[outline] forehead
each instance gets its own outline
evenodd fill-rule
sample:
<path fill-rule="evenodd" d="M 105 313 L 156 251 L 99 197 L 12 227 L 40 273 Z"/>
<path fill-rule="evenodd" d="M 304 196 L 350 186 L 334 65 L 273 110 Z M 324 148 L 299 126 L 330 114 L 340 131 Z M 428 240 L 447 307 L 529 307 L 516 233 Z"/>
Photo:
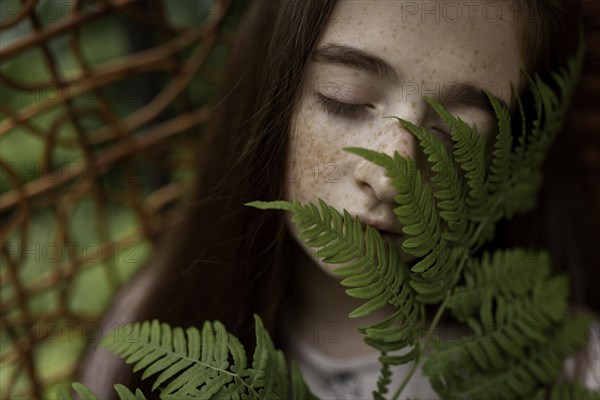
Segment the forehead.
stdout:
<path fill-rule="evenodd" d="M 520 30 L 515 17 L 513 0 L 486 0 L 474 2 L 463 2 L 440 0 L 417 1 L 401 0 L 340 0 L 319 41 L 319 46 L 333 43 L 354 47 L 378 56 L 391 65 L 403 81 L 424 85 L 441 87 L 448 84 L 467 82 L 489 90 L 508 104 L 511 97 L 510 83 L 518 84 L 524 64 L 518 49 Z"/>

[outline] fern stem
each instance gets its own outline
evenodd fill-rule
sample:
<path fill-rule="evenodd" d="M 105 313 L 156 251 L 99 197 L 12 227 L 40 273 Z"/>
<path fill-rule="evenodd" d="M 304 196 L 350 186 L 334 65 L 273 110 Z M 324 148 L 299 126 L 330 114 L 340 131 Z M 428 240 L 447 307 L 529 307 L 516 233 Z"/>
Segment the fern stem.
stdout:
<path fill-rule="evenodd" d="M 440 320 L 446 308 L 452 293 L 449 291 L 446 295 L 442 303 L 438 309 L 428 329 L 423 341 L 423 345 L 419 347 L 417 355 L 413 364 L 409 372 L 405 377 L 403 381 L 396 391 L 392 400 L 397 400 L 408 383 L 414 374 L 421 360 L 421 357 L 428 344 L 432 334 Z M 462 273 L 462 270 L 469 256 L 478 250 L 476 249 L 471 252 L 465 252 L 455 273 L 455 279 Z M 479 225 L 473 237 L 475 242 L 485 226 L 489 222 L 489 218 L 485 218 Z M 496 201 L 492 207 L 493 211 L 498 206 L 504 197 L 503 193 Z"/>
<path fill-rule="evenodd" d="M 447 305 L 451 296 L 451 292 L 448 292 L 445 297 L 442 303 L 438 309 L 430 325 L 429 326 L 423 342 L 423 345 L 419 347 L 417 355 L 413 364 L 409 372 L 405 377 L 403 381 L 396 391 L 392 399 L 393 400 L 397 400 L 408 383 L 414 374 L 421 360 L 421 357 L 428 344 L 432 334 L 447 307 Z M 455 275 L 459 277 L 470 253 L 465 252 L 458 267 Z M 477 234 L 480 233 L 483 226 L 487 221 L 487 219 L 480 224 Z"/>
<path fill-rule="evenodd" d="M 396 391 L 392 399 L 392 400 L 396 400 L 400 395 L 414 374 L 417 368 L 420 363 L 420 359 L 423 351 L 423 348 L 418 344 L 417 343 L 418 349 L 417 355 L 408 373 L 403 380 L 401 384 Z"/>
<path fill-rule="evenodd" d="M 418 345 L 418 350 L 417 355 L 413 364 L 407 375 L 405 377 L 401 384 L 396 391 L 392 399 L 395 400 L 399 397 L 406 386 L 414 374 L 417 368 L 420 363 L 422 354 L 427 347 L 427 345 L 431 337 L 432 332 L 437 326 L 441 317 L 447 306 L 447 304 L 450 298 L 450 293 L 448 293 L 440 306 L 437 311 L 429 327 L 424 339 L 422 346 Z M 466 262 L 466 257 L 463 257 L 461 264 L 461 268 L 465 260 Z"/>

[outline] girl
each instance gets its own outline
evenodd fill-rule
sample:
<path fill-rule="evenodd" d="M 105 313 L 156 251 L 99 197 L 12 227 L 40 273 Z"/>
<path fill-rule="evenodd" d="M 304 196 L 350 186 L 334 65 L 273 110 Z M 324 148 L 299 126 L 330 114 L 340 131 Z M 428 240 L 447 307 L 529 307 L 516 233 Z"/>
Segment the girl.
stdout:
<path fill-rule="evenodd" d="M 201 326 L 205 320 L 219 320 L 251 350 L 254 346 L 253 312 L 261 316 L 277 347 L 298 359 L 310 389 L 321 398 L 370 398 L 378 371 L 377 352 L 365 344 L 357 329 L 388 315 L 386 310 L 358 320 L 346 316 L 361 303 L 347 296 L 331 272 L 335 266 L 321 262 L 296 236 L 297 232 L 284 213 L 260 211 L 242 204 L 255 200 L 297 199 L 304 203 L 321 198 L 339 210 L 345 209 L 400 244 L 404 237 L 392 211 L 394 192 L 382 169 L 340 149 L 348 146 L 365 147 L 390 154 L 396 151 L 427 167 L 414 137 L 385 115 L 394 115 L 431 129 L 447 141 L 447 129 L 422 99 L 426 96 L 436 98 L 452 113 L 477 126 L 482 134 L 493 138 L 496 121 L 481 90 L 487 89 L 512 108 L 511 84 L 524 89 L 521 71 L 545 73 L 559 66 L 576 47 L 573 8 L 558 0 L 495 1 L 485 0 L 480 2 L 341 0 L 263 1 L 255 2 L 239 32 L 239 40 L 229 62 L 222 97 L 214 108 L 208 144 L 198 166 L 199 175 L 185 222 L 173 232 L 168 232 L 152 263 L 119 295 L 106 317 L 105 326 L 156 318 L 173 326 Z M 129 367 L 100 348 L 86 357 L 81 379 L 103 398 L 113 397 L 112 383 L 145 388 Z M 565 266 L 573 260 L 560 244 L 564 236 L 536 238 L 546 227 L 533 226 L 527 243 L 522 220 L 500 228 L 496 245 L 518 243 L 543 244 Z M 417 376 L 403 394 L 423 398 L 436 398 L 424 377 Z M 585 248 L 571 249 L 585 256 Z M 568 232 L 562 223 L 555 231 Z M 399 369 L 395 373 L 401 377 L 406 370 Z"/>

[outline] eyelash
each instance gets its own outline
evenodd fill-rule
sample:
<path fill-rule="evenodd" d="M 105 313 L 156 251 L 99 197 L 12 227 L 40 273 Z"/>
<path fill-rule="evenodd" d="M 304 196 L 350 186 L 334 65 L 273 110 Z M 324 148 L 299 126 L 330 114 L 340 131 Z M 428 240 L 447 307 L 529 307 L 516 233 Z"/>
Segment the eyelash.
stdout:
<path fill-rule="evenodd" d="M 325 111 L 331 115 L 343 117 L 350 119 L 355 119 L 359 117 L 361 113 L 372 107 L 367 104 L 352 104 L 340 102 L 332 99 L 319 93 L 316 101 L 322 106 Z M 439 137 L 442 142 L 452 148 L 453 144 L 450 133 L 444 130 L 436 128 L 431 128 L 431 131 Z"/>
<path fill-rule="evenodd" d="M 327 113 L 334 116 L 345 117 L 343 118 L 354 119 L 359 118 L 363 112 L 367 111 L 371 106 L 367 104 L 355 104 L 343 103 L 332 99 L 319 93 L 317 97 L 317 101 Z"/>

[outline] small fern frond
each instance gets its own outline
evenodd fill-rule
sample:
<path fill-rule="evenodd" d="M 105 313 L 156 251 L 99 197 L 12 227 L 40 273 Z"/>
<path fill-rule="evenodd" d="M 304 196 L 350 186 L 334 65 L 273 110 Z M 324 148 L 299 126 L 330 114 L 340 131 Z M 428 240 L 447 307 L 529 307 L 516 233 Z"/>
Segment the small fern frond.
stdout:
<path fill-rule="evenodd" d="M 455 243 L 462 239 L 467 227 L 465 219 L 466 209 L 464 200 L 467 194 L 466 188 L 460 175 L 460 171 L 453 161 L 452 156 L 442 141 L 427 129 L 415 125 L 410 122 L 397 117 L 390 117 L 396 119 L 399 124 L 411 132 L 419 141 L 421 147 L 427 156 L 434 175 L 430 180 L 434 185 L 433 195 L 437 201 L 440 217 L 448 224 L 448 230 L 443 233 L 443 239 Z M 433 107 L 442 107 L 437 102 L 427 97 L 425 101 Z"/>
<path fill-rule="evenodd" d="M 590 315 L 579 315 L 564 320 L 545 336 L 545 340 L 531 346 L 524 356 L 511 362 L 504 368 L 472 373 L 464 372 L 463 368 L 466 364 L 458 363 L 453 374 L 442 377 L 433 377 L 432 382 L 440 395 L 445 399 L 500 399 L 533 398 L 540 389 L 550 386 L 555 383 L 561 370 L 566 357 L 584 344 L 587 337 L 588 329 L 592 319 Z"/>
<path fill-rule="evenodd" d="M 316 248 L 315 254 L 325 262 L 345 264 L 334 270 L 335 274 L 345 277 L 340 283 L 349 288 L 345 291 L 350 296 L 368 301 L 350 313 L 351 318 L 366 316 L 388 304 L 392 305 L 396 311 L 385 320 L 377 324 L 359 329 L 366 335 L 365 342 L 371 346 L 383 352 L 395 351 L 415 342 L 419 325 L 418 320 L 422 312 L 421 306 L 417 303 L 414 292 L 408 283 L 410 274 L 407 266 L 400 260 L 396 247 L 389 239 L 384 241 L 377 230 L 367 225 L 364 229 L 359 219 L 353 218 L 345 209 L 343 215 L 319 198 L 319 207 L 311 203 L 301 206 L 297 203 L 283 206 L 279 201 L 274 208 L 295 211 L 292 220 L 301 230 L 299 237 L 305 240 L 307 246 Z M 269 208 L 269 202 L 258 204 L 264 208 Z M 385 155 L 381 155 L 379 162 L 385 162 Z M 390 358 L 389 362 L 401 360 Z"/>
<path fill-rule="evenodd" d="M 578 384 L 559 383 L 549 388 L 540 389 L 532 398 L 534 400 L 600 400 L 600 391 L 588 389 Z"/>
<path fill-rule="evenodd" d="M 471 258 L 467 263 L 464 270 L 464 285 L 455 288 L 448 302 L 448 307 L 455 318 L 464 322 L 476 316 L 482 303 L 489 295 L 493 299 L 512 299 L 526 294 L 535 282 L 540 282 L 547 278 L 550 271 L 550 264 L 548 255 L 544 252 L 538 253 L 528 251 L 522 249 L 498 250 L 491 255 L 485 252 L 481 261 Z M 520 279 L 515 279 L 516 275 Z"/>
<path fill-rule="evenodd" d="M 300 203 L 297 201 L 292 202 L 284 201 L 254 201 L 243 204 L 246 206 L 249 206 L 264 210 L 272 209 L 276 209 L 288 211 L 293 212 L 298 212 L 300 209 Z"/>
<path fill-rule="evenodd" d="M 96 394 L 91 391 L 88 387 L 78 382 L 72 382 L 71 387 L 75 392 L 80 400 L 99 400 Z M 55 395 L 58 400 L 75 400 L 72 394 L 68 385 L 64 384 L 60 384 L 56 386 L 55 391 Z M 120 396 L 121 400 L 124 398 Z"/>
<path fill-rule="evenodd" d="M 476 128 L 470 126 L 459 118 L 449 113 L 438 103 L 430 99 L 429 103 L 437 114 L 450 126 L 452 139 L 455 144 L 453 153 L 456 161 L 464 171 L 467 184 L 469 188 L 469 192 L 466 201 L 467 206 L 476 208 L 481 206 L 485 198 L 484 184 L 485 178 L 485 137 L 478 132 Z"/>
<path fill-rule="evenodd" d="M 388 392 L 388 387 L 391 382 L 392 373 L 390 368 L 390 364 L 385 362 L 381 362 L 381 366 L 379 375 L 377 383 L 377 389 L 372 392 L 373 398 L 375 400 L 386 400 L 385 394 Z M 385 356 L 387 354 L 384 352 L 382 352 L 382 356 Z"/>
<path fill-rule="evenodd" d="M 143 393 L 142 393 L 140 389 L 136 389 L 135 393 L 131 392 L 127 387 L 121 384 L 115 384 L 114 387 L 118 394 L 121 400 L 147 400 Z"/>
<path fill-rule="evenodd" d="M 485 396 L 496 399 L 527 398 L 538 388 L 546 386 L 555 379 L 566 356 L 585 342 L 591 317 L 584 315 L 565 320 L 568 296 L 568 286 L 565 277 L 549 277 L 550 267 L 547 254 L 527 252 L 520 249 L 505 251 L 498 251 L 491 256 L 486 253 L 481 263 L 470 260 L 465 269 L 465 285 L 456 288 L 448 301 L 448 306 L 458 320 L 467 322 L 474 331 L 474 335 L 451 341 L 440 341 L 435 344 L 437 351 L 428 359 L 423 368 L 437 392 L 445 398 L 476 399 Z"/>
<path fill-rule="evenodd" d="M 397 193 L 394 199 L 399 206 L 394 209 L 395 214 L 403 226 L 403 232 L 411 236 L 402 245 L 402 249 L 409 254 L 419 257 L 429 254 L 434 248 L 441 235 L 439 217 L 435 205 L 435 201 L 431 187 L 427 185 L 422 173 L 417 167 L 413 159 L 400 156 L 396 151 L 393 158 L 385 154 L 362 148 L 348 147 L 343 150 L 360 156 L 386 169 L 386 173 Z"/>
<path fill-rule="evenodd" d="M 291 360 L 291 376 L 293 392 L 293 399 L 298 400 L 318 400 L 310 391 L 304 380 L 295 360 Z"/>
<path fill-rule="evenodd" d="M 511 119 L 508 109 L 502 106 L 498 100 L 490 93 L 486 91 L 486 94 L 495 112 L 498 122 L 499 131 L 497 135 L 487 177 L 486 187 L 487 193 L 486 198 L 490 199 L 505 191 L 509 182 L 510 166 L 510 160 L 512 148 Z"/>
<path fill-rule="evenodd" d="M 509 302 L 500 299 L 496 305 L 489 297 L 480 307 L 478 322 L 474 318 L 468 322 L 475 331 L 475 335 L 454 341 L 436 343 L 438 350 L 424 366 L 424 371 L 432 380 L 441 379 L 451 380 L 456 378 L 456 369 L 455 360 L 459 360 L 461 371 L 468 374 L 483 372 L 490 373 L 508 368 L 514 361 L 524 357 L 528 348 L 538 344 L 547 343 L 549 330 L 564 316 L 566 301 L 567 288 L 564 279 L 557 278 L 537 287 L 531 295 Z"/>
<path fill-rule="evenodd" d="M 384 168 L 397 194 L 394 199 L 398 206 L 393 210 L 403 227 L 403 232 L 409 236 L 402 244 L 402 250 L 408 254 L 423 258 L 411 268 L 412 273 L 410 281 L 410 285 L 418 294 L 416 301 L 426 303 L 435 303 L 440 301 L 446 294 L 449 289 L 456 281 L 457 253 L 453 251 L 442 236 L 441 218 L 431 186 L 426 183 L 422 173 L 416 166 L 414 160 L 401 156 L 396 152 L 393 157 L 367 149 L 350 147 L 343 150 L 362 157 Z M 416 135 L 427 136 L 419 128 L 404 120 L 398 119 L 401 124 L 405 124 L 408 128 L 417 131 Z M 455 209 L 461 209 L 456 204 Z"/>
<path fill-rule="evenodd" d="M 101 344 L 124 359 L 126 363 L 135 364 L 135 370 L 144 370 L 143 379 L 158 374 L 152 389 L 161 388 L 161 399 L 174 399 L 189 396 L 204 399 L 222 396 L 230 398 L 243 397 L 255 399 L 278 398 L 286 398 L 288 391 L 287 369 L 282 352 L 274 349 L 273 344 L 259 317 L 255 315 L 257 342 L 251 367 L 247 366 L 245 351 L 239 340 L 227 332 L 222 324 L 217 321 L 213 323 L 206 321 L 201 332 L 194 328 L 172 328 L 166 324 L 160 324 L 156 321 L 126 325 L 104 338 Z"/>
<path fill-rule="evenodd" d="M 561 94 L 556 95 L 552 88 L 538 76 L 534 78 L 527 76 L 529 87 L 534 99 L 535 117 L 532 123 L 531 133 L 525 139 L 519 138 L 519 144 L 511 157 L 510 166 L 510 184 L 506 193 L 505 215 L 509 218 L 516 213 L 521 213 L 530 210 L 535 204 L 542 180 L 542 167 L 545 161 L 547 152 L 557 133 L 563 128 L 565 115 L 567 109 L 582 71 L 585 54 L 584 42 L 582 39 L 578 50 L 574 57 L 568 59 L 566 68 L 552 74 L 554 80 Z M 525 126 L 525 120 L 519 99 L 519 105 L 523 126 Z"/>
<path fill-rule="evenodd" d="M 135 393 L 135 394 L 122 384 L 115 384 L 114 388 L 119 396 L 119 400 L 147 400 L 143 393 L 138 388 Z M 99 398 L 86 386 L 78 382 L 73 382 L 71 386 L 77 394 L 79 400 L 99 400 Z M 58 400 L 75 400 L 66 384 L 59 384 L 55 389 L 55 398 Z"/>
<path fill-rule="evenodd" d="M 265 399 L 276 398 L 288 398 L 288 380 L 287 369 L 283 352 L 275 350 L 273 343 L 267 331 L 258 316 L 254 315 L 256 327 L 256 336 L 257 342 L 253 358 L 252 367 L 249 371 L 252 378 L 251 388 L 257 391 L 260 397 Z"/>
<path fill-rule="evenodd" d="M 364 227 L 358 218 L 354 218 L 345 210 L 343 215 L 319 198 L 319 207 L 311 203 L 302 206 L 298 203 L 282 204 L 282 202 L 273 202 L 274 209 L 284 209 L 294 212 L 292 220 L 301 230 L 299 237 L 305 240 L 306 245 L 316 249 L 315 255 L 321 258 L 324 262 L 344 265 L 334 270 L 335 274 L 346 278 L 340 283 L 349 288 L 345 291 L 351 297 L 368 300 L 350 314 L 351 318 L 366 316 L 388 304 L 403 308 L 410 304 L 402 295 L 402 286 L 407 281 L 408 273 L 407 267 L 400 261 L 396 247 L 390 240 L 384 241 L 378 231 L 370 226 Z M 260 207 L 269 208 L 270 202 L 258 203 Z M 249 203 L 253 206 L 257 203 Z"/>

